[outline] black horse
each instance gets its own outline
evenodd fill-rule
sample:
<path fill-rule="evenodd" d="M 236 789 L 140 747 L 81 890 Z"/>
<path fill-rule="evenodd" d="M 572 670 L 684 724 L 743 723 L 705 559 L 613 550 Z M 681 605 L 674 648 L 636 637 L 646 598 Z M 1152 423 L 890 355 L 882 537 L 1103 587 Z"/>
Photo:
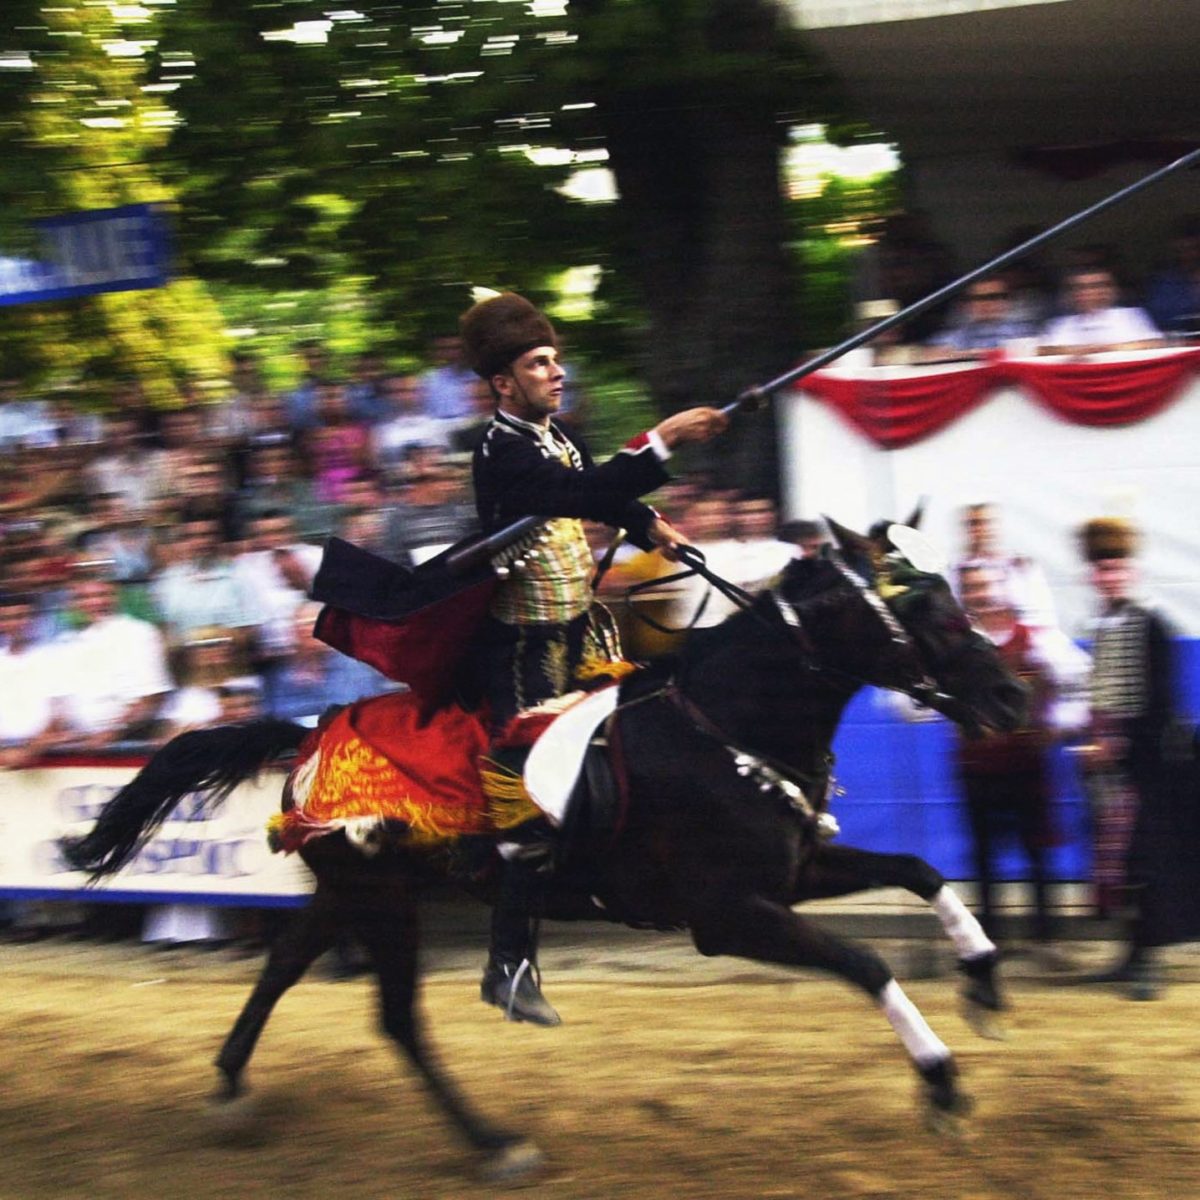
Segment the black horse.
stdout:
<path fill-rule="evenodd" d="M 868 539 L 837 527 L 838 545 L 823 557 L 794 561 L 777 582 L 718 627 L 690 635 L 675 661 L 627 678 L 609 735 L 619 743 L 628 806 L 619 834 L 578 843 L 548 883 L 543 914 L 564 919 L 591 917 L 644 927 L 687 928 L 700 952 L 825 970 L 857 985 L 882 1007 L 922 1077 L 930 1117 L 963 1113 L 969 1104 L 957 1085 L 954 1061 L 873 950 L 825 931 L 792 910 L 800 901 L 899 886 L 930 902 L 958 949 L 967 1008 L 985 1014 L 1003 1006 L 994 975 L 996 949 L 935 869 L 914 856 L 872 853 L 829 844 L 823 824 L 830 783 L 831 743 L 847 701 L 865 683 L 904 691 L 974 731 L 1014 728 L 1024 707 L 1024 690 L 1003 669 L 988 642 L 972 630 L 942 577 L 917 566 L 882 532 Z M 221 1080 L 217 1099 L 231 1102 L 243 1092 L 242 1073 L 274 1005 L 344 930 L 365 944 L 378 975 L 384 1031 L 404 1049 L 446 1114 L 496 1175 L 517 1175 L 538 1160 L 534 1147 L 478 1116 L 431 1057 L 416 1011 L 419 893 L 445 866 L 396 835 L 366 855 L 340 831 L 309 841 L 301 852 L 318 881 L 311 901 L 272 945 L 263 973 L 216 1060 Z M 166 745 L 106 806 L 91 833 L 63 845 L 69 863 L 98 877 L 119 870 L 185 794 L 208 790 L 214 805 L 240 782 L 295 748 L 310 731 L 285 722 L 262 721 L 184 734 Z"/>

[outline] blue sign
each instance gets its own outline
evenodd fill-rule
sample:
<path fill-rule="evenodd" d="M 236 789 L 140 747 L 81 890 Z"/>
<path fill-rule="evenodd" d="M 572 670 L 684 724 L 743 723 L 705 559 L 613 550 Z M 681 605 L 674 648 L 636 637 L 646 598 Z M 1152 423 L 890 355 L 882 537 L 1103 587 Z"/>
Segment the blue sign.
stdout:
<path fill-rule="evenodd" d="M 0 258 L 0 305 L 67 299 L 100 293 L 161 287 L 169 278 L 169 248 L 165 215 L 156 205 L 138 204 L 49 218 L 36 222 L 42 241 L 41 259 Z"/>

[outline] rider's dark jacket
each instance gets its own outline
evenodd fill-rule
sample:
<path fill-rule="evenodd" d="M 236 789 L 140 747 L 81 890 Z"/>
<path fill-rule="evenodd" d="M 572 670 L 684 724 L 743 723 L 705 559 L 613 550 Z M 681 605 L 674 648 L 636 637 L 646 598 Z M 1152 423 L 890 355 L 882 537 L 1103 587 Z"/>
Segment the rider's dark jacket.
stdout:
<path fill-rule="evenodd" d="M 545 428 L 498 411 L 474 453 L 473 470 L 477 509 L 484 532 L 488 534 L 526 516 L 557 518 L 549 521 L 542 540 L 526 558 L 526 568 L 503 581 L 492 601 L 492 615 L 507 624 L 566 623 L 588 610 L 592 600 L 590 582 L 595 565 L 580 520 L 587 519 L 625 529 L 632 543 L 649 550 L 648 530 L 657 513 L 637 499 L 669 479 L 662 460 L 667 454 L 660 441 L 645 433 L 633 439 L 606 463 L 595 465 L 585 446 L 554 418 Z"/>

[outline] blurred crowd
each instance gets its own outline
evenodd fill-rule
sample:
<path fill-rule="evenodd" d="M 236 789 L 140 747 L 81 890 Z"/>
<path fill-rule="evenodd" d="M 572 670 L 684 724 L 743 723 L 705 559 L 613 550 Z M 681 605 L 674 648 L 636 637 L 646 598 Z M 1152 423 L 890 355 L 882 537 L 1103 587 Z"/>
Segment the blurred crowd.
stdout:
<path fill-rule="evenodd" d="M 867 353 L 879 365 L 899 365 L 980 358 L 1000 350 L 1019 355 L 1068 354 L 1151 348 L 1200 336 L 1200 216 L 1178 221 L 1157 265 L 1138 277 L 1114 245 L 1096 243 L 1069 248 L 1055 263 L 1045 251 L 1027 254 L 1002 270 L 972 282 L 952 305 L 935 307 L 882 335 Z M 895 314 L 958 277 L 959 271 L 948 248 L 933 235 L 920 213 L 905 213 L 889 218 L 878 241 L 863 254 L 854 284 L 855 317 L 863 327 Z M 1028 241 L 1038 230 L 1018 230 L 997 252 Z"/>
<path fill-rule="evenodd" d="M 335 653 L 310 636 L 317 608 L 306 599 L 326 539 L 334 534 L 405 565 L 418 564 L 477 528 L 470 479 L 470 453 L 493 408 L 486 385 L 459 363 L 457 338 L 442 338 L 425 372 L 396 375 L 373 355 L 362 355 L 347 379 L 333 375 L 323 346 L 303 344 L 304 378 L 286 392 L 268 389 L 252 355 L 235 356 L 231 394 L 213 403 L 190 391 L 179 408 L 154 409 L 132 381 L 117 385 L 103 414 L 82 413 L 63 403 L 30 397 L 14 379 L 0 380 L 0 765 L 16 768 L 48 752 L 146 748 L 188 729 L 263 715 L 313 723 L 325 708 L 396 686 L 365 665 Z M 716 565 L 742 583 L 776 568 L 781 552 L 774 505 L 690 476 L 672 484 L 659 502 L 698 541 L 718 541 Z M 609 586 L 654 574 L 658 564 L 621 554 Z M 579 423 L 586 405 L 575 389 L 565 419 Z M 596 529 L 598 558 L 611 531 Z M 724 614 L 714 603 L 704 623 Z"/>

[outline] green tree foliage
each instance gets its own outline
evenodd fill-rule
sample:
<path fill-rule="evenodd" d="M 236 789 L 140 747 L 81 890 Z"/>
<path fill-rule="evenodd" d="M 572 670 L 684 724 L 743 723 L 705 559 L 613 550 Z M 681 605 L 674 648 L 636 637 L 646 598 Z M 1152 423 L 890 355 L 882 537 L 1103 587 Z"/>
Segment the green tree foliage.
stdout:
<path fill-rule="evenodd" d="M 594 362 L 623 362 L 643 375 L 661 407 L 727 399 L 789 365 L 806 340 L 796 307 L 778 156 L 790 120 L 821 118 L 832 108 L 826 84 L 773 0 L 424 0 L 420 4 L 369 0 L 340 12 L 310 1 L 180 0 L 171 11 L 156 57 L 157 79 L 180 84 L 170 97 L 182 119 L 161 161 L 182 208 L 188 256 L 202 277 L 217 286 L 299 298 L 350 275 L 367 281 L 346 303 L 357 307 L 362 335 L 409 351 L 425 337 L 452 327 L 470 284 L 517 287 L 544 301 L 552 275 L 577 265 L 603 268 L 597 307 L 572 346 Z M 556 187 L 588 155 L 607 156 L 621 189 L 618 206 L 585 205 L 567 200 Z M 558 167 L 532 164 L 530 150 L 561 150 Z"/>
<path fill-rule="evenodd" d="M 773 0 L 373 0 L 339 9 L 314 0 L 182 0 L 151 6 L 8 0 L 37 69 L 0 73 L 0 149 L 11 153 L 3 194 L 23 216 L 151 198 L 174 205 L 186 279 L 162 293 L 139 293 L 20 314 L 25 351 L 66 367 L 95 361 L 104 342 L 115 365 L 164 363 L 163 373 L 209 369 L 219 342 L 214 296 L 228 322 L 280 359 L 298 335 L 322 335 L 339 354 L 373 345 L 410 362 L 428 338 L 452 328 L 472 285 L 519 288 L 541 302 L 553 301 L 554 282 L 570 268 L 600 267 L 600 284 L 587 321 L 569 330 L 573 357 L 584 359 L 599 394 L 632 397 L 630 377 L 642 379 L 660 408 L 704 401 L 720 403 L 789 367 L 804 347 L 824 340 L 829 322 L 804 323 L 790 246 L 798 243 L 829 285 L 803 292 L 824 305 L 841 258 L 831 240 L 796 235 L 780 179 L 780 149 L 791 124 L 840 112 L 835 92 Z M 603 160 L 613 169 L 621 193 L 618 205 L 581 203 L 559 190 L 577 166 Z M 145 41 L 141 55 L 113 55 L 112 41 Z M 744 465 L 762 463 L 762 444 L 749 443 Z"/>
<path fill-rule="evenodd" d="M 168 141 L 175 116 L 154 91 L 146 91 L 142 49 L 153 37 L 155 22 L 150 11 L 61 0 L 53 6 L 9 0 L 4 11 L 30 65 L 0 71 L 0 207 L 5 213 L 0 242 L 8 252 L 35 252 L 27 221 L 41 216 L 141 202 L 171 205 L 171 193 L 151 164 Z M 182 376 L 213 376 L 222 369 L 222 316 L 204 288 L 186 275 L 163 289 L 102 295 L 72 302 L 35 304 L 0 308 L 0 341 L 7 369 L 34 378 L 90 377 L 100 380 L 122 373 L 138 375 L 152 399 L 170 403 Z"/>

